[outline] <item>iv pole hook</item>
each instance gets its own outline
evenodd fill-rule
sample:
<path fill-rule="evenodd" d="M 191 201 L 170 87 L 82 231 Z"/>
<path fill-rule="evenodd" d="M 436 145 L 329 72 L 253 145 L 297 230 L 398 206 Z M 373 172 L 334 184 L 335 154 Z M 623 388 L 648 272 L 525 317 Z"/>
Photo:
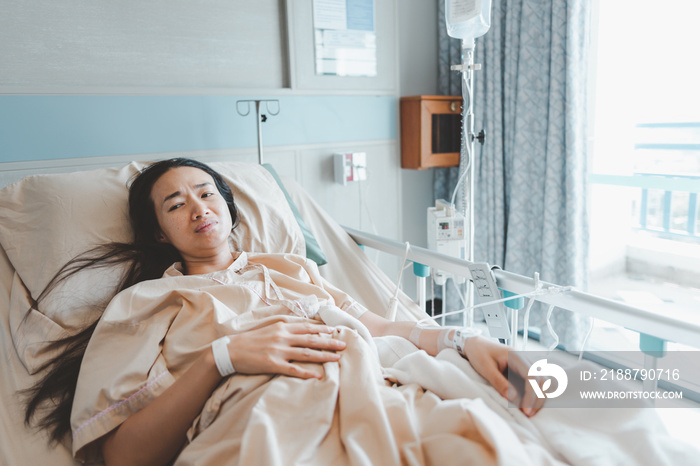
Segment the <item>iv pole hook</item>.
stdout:
<path fill-rule="evenodd" d="M 278 115 L 280 111 L 280 104 L 278 99 L 263 99 L 261 100 L 240 100 L 236 102 L 236 109 L 238 114 L 242 116 L 247 116 L 250 112 L 250 102 L 255 102 L 257 132 L 258 154 L 258 163 L 262 165 L 263 163 L 262 125 L 262 123 L 267 121 L 268 118 L 266 114 L 262 114 L 260 107 L 261 102 L 265 102 L 265 107 L 267 114 L 274 116 Z M 275 102 L 277 105 L 277 110 L 274 112 L 270 110 L 269 102 Z M 240 105 L 242 103 L 246 103 L 247 105 L 245 113 L 242 112 Z"/>

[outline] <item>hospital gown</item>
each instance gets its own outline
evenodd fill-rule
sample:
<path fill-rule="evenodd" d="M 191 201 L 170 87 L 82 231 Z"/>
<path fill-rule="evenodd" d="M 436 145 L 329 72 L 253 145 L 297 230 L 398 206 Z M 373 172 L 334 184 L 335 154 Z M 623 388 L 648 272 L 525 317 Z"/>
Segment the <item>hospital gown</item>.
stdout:
<path fill-rule="evenodd" d="M 332 336 L 348 343 L 339 362 L 307 365 L 322 374 L 322 379 L 305 379 L 269 374 L 236 374 L 221 381 L 187 433 L 188 441 L 174 464 L 319 464 L 511 464 L 558 464 L 549 452 L 518 435 L 479 399 L 444 400 L 415 384 L 398 385 L 381 368 L 375 344 L 365 327 L 357 320 L 367 309 L 323 279 L 314 263 L 294 254 L 240 254 L 227 270 L 203 275 L 183 275 L 176 263 L 160 279 L 143 282 L 118 294 L 105 311 L 88 346 L 81 369 L 71 418 L 74 456 L 80 459 L 99 459 L 98 440 L 164 392 L 217 338 L 282 322 L 322 322 L 335 328 Z"/>

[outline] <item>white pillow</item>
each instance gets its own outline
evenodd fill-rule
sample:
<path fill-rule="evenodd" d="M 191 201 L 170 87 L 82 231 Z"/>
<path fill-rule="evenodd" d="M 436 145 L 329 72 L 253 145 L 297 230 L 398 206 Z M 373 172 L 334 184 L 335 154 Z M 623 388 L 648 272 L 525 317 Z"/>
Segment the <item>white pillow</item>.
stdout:
<path fill-rule="evenodd" d="M 232 235 L 233 246 L 236 250 L 249 252 L 290 253 L 306 256 L 306 248 L 304 236 L 284 193 L 272 175 L 262 165 L 230 162 L 231 163 L 212 163 L 208 165 L 221 174 L 232 189 L 238 210 L 239 222 Z"/>
<path fill-rule="evenodd" d="M 132 163 L 119 169 L 102 169 L 64 174 L 30 176 L 11 185 L 0 191 L 0 243 L 28 291 L 36 298 L 60 268 L 73 257 L 99 244 L 113 241 L 126 242 L 132 238 L 128 219 L 127 184 L 147 163 Z M 218 171 L 232 188 L 239 213 L 239 224 L 232 236 L 234 248 L 250 252 L 285 252 L 305 255 L 304 238 L 284 195 L 271 175 L 260 165 L 230 162 L 209 164 Z M 109 293 L 118 271 L 98 269 L 78 274 L 63 287 L 58 288 L 55 299 L 48 299 L 41 309 L 49 319 L 65 329 L 83 325 L 88 315 L 75 315 L 77 305 L 101 299 Z"/>

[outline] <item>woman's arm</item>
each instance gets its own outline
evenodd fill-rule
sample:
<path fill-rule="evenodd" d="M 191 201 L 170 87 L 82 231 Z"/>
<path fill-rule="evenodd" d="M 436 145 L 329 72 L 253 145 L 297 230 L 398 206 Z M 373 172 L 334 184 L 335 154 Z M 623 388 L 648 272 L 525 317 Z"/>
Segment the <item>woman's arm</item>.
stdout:
<path fill-rule="evenodd" d="M 518 395 L 517 391 L 505 376 L 506 370 L 512 370 L 525 380 L 528 376 L 528 367 L 524 360 L 511 354 L 509 365 L 509 347 L 480 336 L 474 336 L 466 340 L 463 351 L 464 355 L 470 362 L 473 368 L 483 377 L 504 397 L 514 402 Z M 416 326 L 416 322 L 401 321 L 397 322 L 390 321 L 367 310 L 359 319 L 365 325 L 373 336 L 396 335 L 410 340 L 411 333 Z M 435 357 L 439 351 L 439 339 L 443 337 L 443 328 L 425 328 L 420 331 L 417 346 Z M 520 408 L 526 415 L 531 416 L 537 413 L 544 404 L 543 400 L 538 399 L 529 384 L 525 384 L 525 392 L 520 403 Z M 448 339 L 452 338 L 454 329 L 447 334 Z"/>
<path fill-rule="evenodd" d="M 171 460 L 184 444 L 186 432 L 221 379 L 215 364 L 211 351 L 206 351 L 179 379 L 145 408 L 131 416 L 116 429 L 106 436 L 102 444 L 102 452 L 106 465 L 115 465 L 166 464 Z"/>
<path fill-rule="evenodd" d="M 157 465 L 169 463 L 184 445 L 187 431 L 213 391 L 222 380 L 215 363 L 212 351 L 205 351 L 189 369 L 149 405 L 132 415 L 117 428 L 105 437 L 102 443 L 102 452 L 106 465 Z M 341 355 L 335 352 L 345 348 L 345 342 L 321 335 L 332 333 L 332 329 L 324 325 L 279 323 L 267 327 L 231 336 L 228 348 L 234 368 L 240 373 L 267 373 L 282 374 L 302 378 L 318 377 L 316 373 L 295 365 L 292 361 L 321 363 L 338 360 Z"/>
<path fill-rule="evenodd" d="M 416 322 L 402 321 L 390 321 L 370 311 L 366 311 L 359 319 L 368 329 L 374 337 L 392 335 L 402 337 L 406 339 L 410 339 L 410 335 L 416 325 Z M 425 328 L 420 333 L 418 346 L 430 354 L 434 356 L 439 353 L 438 344 L 438 338 L 443 329 L 439 328 Z"/>

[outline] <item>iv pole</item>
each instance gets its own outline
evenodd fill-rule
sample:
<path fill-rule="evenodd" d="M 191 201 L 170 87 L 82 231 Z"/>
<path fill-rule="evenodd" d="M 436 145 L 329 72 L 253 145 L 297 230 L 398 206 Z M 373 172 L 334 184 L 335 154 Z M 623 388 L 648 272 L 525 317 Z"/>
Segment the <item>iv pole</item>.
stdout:
<path fill-rule="evenodd" d="M 463 107 L 463 141 L 466 157 L 460 157 L 460 171 L 461 175 L 458 184 L 466 177 L 466 182 L 462 189 L 462 207 L 465 215 L 468 219 L 467 250 L 467 260 L 474 261 L 474 240 L 475 232 L 474 199 L 475 170 L 474 155 L 475 138 L 483 145 L 485 135 L 482 129 L 478 135 L 474 135 L 473 94 L 473 71 L 482 69 L 480 64 L 474 64 L 474 56 L 475 40 L 461 40 L 462 48 L 462 64 L 451 66 L 451 70 L 456 70 L 462 72 L 462 92 L 465 105 Z M 471 308 L 474 298 L 473 282 L 467 280 L 467 304 Z M 468 311 L 467 321 L 463 323 L 470 328 L 473 324 L 473 308 Z M 452 203 L 454 206 L 454 194 Z"/>
<path fill-rule="evenodd" d="M 265 108 L 268 115 L 275 116 L 279 114 L 280 108 L 279 100 L 274 99 L 263 100 L 238 100 L 236 103 L 236 109 L 238 114 L 242 116 L 247 116 L 250 112 L 250 104 L 251 102 L 255 103 L 257 126 L 258 156 L 258 162 L 261 166 L 263 162 L 262 127 L 262 123 L 268 120 L 266 114 L 261 114 L 260 106 L 261 102 L 265 102 Z M 274 102 L 277 104 L 277 108 L 276 112 L 272 112 L 269 106 L 270 102 Z M 247 105 L 245 113 L 241 112 L 240 103 L 246 103 Z"/>

